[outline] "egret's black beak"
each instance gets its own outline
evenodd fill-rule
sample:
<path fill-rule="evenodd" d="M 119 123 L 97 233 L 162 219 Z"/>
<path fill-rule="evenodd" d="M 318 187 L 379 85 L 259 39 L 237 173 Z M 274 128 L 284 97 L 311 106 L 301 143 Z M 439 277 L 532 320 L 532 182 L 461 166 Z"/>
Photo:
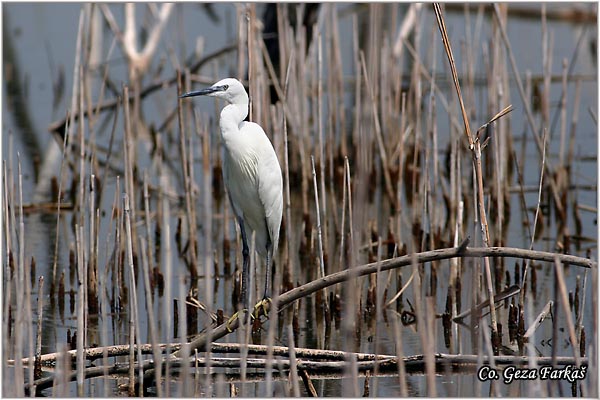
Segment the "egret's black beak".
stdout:
<path fill-rule="evenodd" d="M 224 85 L 220 86 L 214 86 L 200 90 L 196 91 L 193 91 L 180 95 L 179 98 L 194 97 L 196 96 L 207 95 L 217 92 L 225 91 L 228 87 L 227 85 Z"/>

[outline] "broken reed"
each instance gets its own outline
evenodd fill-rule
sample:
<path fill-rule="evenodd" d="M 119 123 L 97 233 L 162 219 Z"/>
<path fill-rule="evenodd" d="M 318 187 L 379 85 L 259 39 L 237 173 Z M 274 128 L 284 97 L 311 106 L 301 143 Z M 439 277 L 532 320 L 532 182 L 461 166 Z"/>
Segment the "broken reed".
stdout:
<path fill-rule="evenodd" d="M 286 239 L 276 260 L 275 292 L 283 292 L 324 275 L 379 259 L 454 245 L 470 235 L 476 245 L 482 241 L 475 224 L 480 222 L 476 203 L 488 205 L 491 245 L 506 245 L 509 220 L 512 173 L 518 166 L 512 141 L 514 128 L 503 118 L 483 130 L 481 140 L 489 139 L 480 178 L 486 190 L 476 198 L 455 96 L 448 88 L 449 74 L 436 73 L 437 46 L 423 46 L 426 35 L 439 44 L 432 12 L 417 8 L 416 18 L 431 23 L 425 26 L 415 21 L 412 40 L 398 39 L 405 52 L 395 57 L 395 34 L 405 22 L 396 19 L 398 5 L 371 4 L 356 7 L 353 17 L 351 68 L 342 65 L 338 7 L 324 4 L 325 32 L 293 23 L 291 15 L 307 13 L 307 5 L 277 5 L 280 60 L 271 60 L 260 38 L 255 7 L 238 6 L 238 77 L 243 77 L 247 54 L 253 121 L 261 124 L 272 139 L 286 176 L 285 214 L 280 237 Z M 157 310 L 157 318 L 165 323 L 158 329 L 150 320 L 149 339 L 155 345 L 210 326 L 210 320 L 193 320 L 183 301 L 189 288 L 194 298 L 206 303 L 210 315 L 216 297 L 211 288 L 224 287 L 224 314 L 235 312 L 235 292 L 228 287 L 229 276 L 220 284 L 218 272 L 239 270 L 240 243 L 221 181 L 220 140 L 206 114 L 191 114 L 192 107 L 164 100 L 167 111 L 162 130 L 152 133 L 154 167 L 143 162 L 136 143 L 147 139 L 139 108 L 147 91 L 122 88 L 123 103 L 117 102 L 106 162 L 100 163 L 96 116 L 88 110 L 101 109 L 85 93 L 89 67 L 76 63 L 72 110 L 67 136 L 78 138 L 69 142 L 64 153 L 65 173 L 61 172 L 58 203 L 69 187 L 78 217 L 69 245 L 76 249 L 71 276 L 77 275 L 80 287 L 71 279 L 67 285 L 78 290 L 78 349 L 97 343 L 109 345 L 106 333 L 93 337 L 98 310 L 131 313 L 128 327 L 117 327 L 140 344 L 139 313 L 131 283 L 143 268 L 142 292 L 149 317 Z M 342 350 L 355 351 L 366 333 L 373 334 L 377 344 L 381 333 L 372 329 L 384 306 L 404 285 L 409 289 L 383 314 L 398 327 L 407 315 L 416 315 L 419 333 L 428 364 L 427 380 L 433 379 L 431 363 L 436 338 L 427 336 L 434 321 L 418 319 L 426 309 L 432 312 L 429 298 L 447 288 L 449 319 L 490 296 L 482 287 L 479 262 L 455 260 L 449 286 L 443 286 L 444 266 L 436 261 L 416 266 L 409 278 L 398 272 L 389 272 L 386 281 L 354 279 L 317 294 L 315 302 L 302 301 L 269 323 L 268 342 L 287 333 L 290 341 L 301 345 L 298 321 L 316 318 L 315 341 L 324 347 L 333 345 L 331 331 L 341 328 Z M 489 45 L 484 50 L 486 109 L 475 108 L 477 95 L 475 39 L 482 32 L 483 8 L 478 8 L 474 33 L 466 23 L 465 60 L 462 65 L 466 115 L 475 121 L 490 118 L 511 99 L 508 58 L 515 73 L 512 51 L 505 35 L 506 18 L 503 6 L 494 8 Z M 533 244 L 538 219 L 551 227 L 556 218 L 557 242 L 569 253 L 572 246 L 566 210 L 575 206 L 576 199 L 568 194 L 573 173 L 573 141 L 566 156 L 566 116 L 569 64 L 562 67 L 559 164 L 554 168 L 541 161 L 546 183 L 540 183 L 539 201 L 554 201 L 555 213 L 523 224 Z M 95 200 L 107 185 L 116 187 L 104 252 L 98 251 L 98 235 L 106 221 L 98 216 L 103 205 Z M 532 307 L 520 300 L 516 320 L 507 308 L 498 308 L 498 325 L 526 327 L 524 309 Z M 502 258 L 492 258 L 493 290 L 497 294 L 511 278 Z M 522 264 L 515 267 L 514 283 L 526 288 L 535 287 L 535 276 Z M 489 352 L 489 339 L 475 331 L 472 335 L 472 353 Z M 541 135 L 519 81 L 518 86 L 535 139 Z M 207 56 L 206 65 L 233 62 L 235 55 L 219 52 Z M 127 219 L 120 202 L 123 191 L 130 197 L 131 234 L 125 233 Z M 460 329 L 448 330 L 455 349 L 463 347 Z M 519 178 L 522 215 L 528 214 L 521 176 Z M 359 395 L 358 383 L 345 387 L 342 395 Z M 577 342 L 584 336 L 580 312 L 577 324 Z M 91 38 L 79 37 L 78 56 Z M 181 76 L 165 81 L 181 90 Z M 120 149 L 109 164 L 114 137 Z M 100 333 L 108 331 L 109 318 L 102 318 Z M 357 377 L 354 361 L 349 360 L 348 374 Z M 15 217 L 6 220 L 6 232 L 15 227 Z M 193 74 L 184 77 L 210 84 L 206 79 Z M 400 386 L 406 390 L 405 375 L 400 367 Z M 576 132 L 577 112 L 572 116 L 571 131 Z M 546 62 L 543 81 L 549 82 L 550 72 Z M 460 290 L 466 284 L 474 291 L 468 296 Z M 203 205 L 202 219 L 195 212 L 199 201 Z M 544 110 L 545 130 L 552 119 Z M 110 294 L 99 296 L 95 283 Z M 116 125 L 119 110 L 125 118 L 122 124 Z M 272 87 L 279 100 L 271 105 Z M 526 153 L 527 140 L 522 140 L 521 155 Z M 166 286 L 163 295 L 158 294 L 161 280 Z M 195 169 L 202 160 L 203 178 Z M 103 176 L 99 189 L 93 176 Z M 470 20 L 471 10 L 465 7 L 465 20 Z M 157 389 L 169 395 L 170 385 Z M 542 94 L 548 103 L 550 86 Z M 438 124 L 441 114 L 450 124 Z M 297 391 L 298 381 L 294 376 L 292 388 Z M 170 249 L 173 241 L 177 246 L 177 255 Z M 450 138 L 443 149 L 441 138 Z M 202 180 L 202 194 L 195 187 Z M 58 278 L 54 271 L 51 288 Z M 170 226 L 178 218 L 178 229 Z"/>

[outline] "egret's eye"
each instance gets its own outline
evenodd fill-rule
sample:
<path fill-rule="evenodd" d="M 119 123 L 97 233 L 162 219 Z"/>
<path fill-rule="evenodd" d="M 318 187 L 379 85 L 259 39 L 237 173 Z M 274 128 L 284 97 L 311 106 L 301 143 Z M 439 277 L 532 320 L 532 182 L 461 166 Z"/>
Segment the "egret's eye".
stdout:
<path fill-rule="evenodd" d="M 227 84 L 223 86 L 225 91 L 229 88 L 229 84 L 228 86 Z"/>

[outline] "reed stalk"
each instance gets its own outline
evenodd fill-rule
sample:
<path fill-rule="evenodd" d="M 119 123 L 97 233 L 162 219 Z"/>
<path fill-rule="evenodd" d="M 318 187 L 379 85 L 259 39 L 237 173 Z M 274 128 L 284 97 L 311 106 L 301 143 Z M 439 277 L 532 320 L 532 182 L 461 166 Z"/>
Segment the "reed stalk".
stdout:
<path fill-rule="evenodd" d="M 313 182 L 315 197 L 316 216 L 317 224 L 318 244 L 319 270 L 320 274 L 317 276 L 322 277 L 326 276 L 325 271 L 324 254 L 323 245 L 323 240 L 321 220 L 319 206 L 319 197 L 317 180 L 314 161 L 314 156 L 311 155 L 311 162 L 313 178 Z M 329 314 L 328 291 L 324 290 L 323 298 L 325 303 L 323 305 L 325 314 Z"/>
<path fill-rule="evenodd" d="M 132 350 L 136 341 L 141 344 L 142 342 L 141 338 L 138 308 L 136 282 L 136 275 L 134 270 L 133 247 L 133 241 L 131 223 L 129 196 L 126 192 L 123 196 L 124 212 L 126 231 L 126 242 L 128 271 L 130 278 L 129 280 L 131 297 L 132 301 L 129 302 L 130 306 L 129 323 L 130 345 Z M 130 365 L 129 380 L 129 394 L 134 397 L 136 393 L 134 369 L 135 362 L 133 350 L 129 354 Z M 140 393 L 143 393 L 143 370 L 139 368 L 138 373 L 140 389 L 138 389 Z M 138 361 L 141 362 L 142 356 L 140 349 L 138 347 L 137 356 Z"/>
<path fill-rule="evenodd" d="M 157 396 L 161 397 L 162 393 L 161 378 L 161 360 L 158 342 L 158 335 L 155 318 L 154 317 L 154 308 L 152 298 L 152 288 L 150 284 L 149 274 L 152 269 L 149 262 L 149 258 L 146 251 L 146 243 L 143 237 L 140 236 L 138 240 L 140 241 L 140 247 L 142 259 L 142 265 L 145 294 L 146 305 L 151 344 L 152 350 L 153 360 L 156 366 L 155 370 L 155 379 L 157 383 Z M 138 354 L 140 354 L 142 350 L 138 350 Z M 149 234 L 148 239 L 152 236 Z M 147 191 L 147 187 L 145 184 L 145 188 Z M 139 356 L 138 359 L 142 360 Z"/>
<path fill-rule="evenodd" d="M 26 310 L 25 291 L 28 285 L 25 276 L 25 250 L 24 237 L 25 237 L 22 207 L 23 202 L 22 191 L 22 176 L 21 169 L 20 154 L 17 152 L 18 166 L 18 181 L 19 201 L 18 205 L 19 209 L 18 238 L 18 269 L 15 278 L 15 282 L 16 288 L 15 292 L 16 296 L 16 304 L 14 338 L 15 342 L 15 357 L 19 360 L 16 366 L 15 373 L 16 396 L 25 396 L 22 389 L 25 381 L 23 367 L 20 362 L 23 352 L 24 338 L 26 334 L 25 326 L 26 322 Z"/>
<path fill-rule="evenodd" d="M 161 192 L 159 198 L 159 203 L 162 209 L 161 249 L 161 259 L 164 266 L 164 276 L 166 284 L 163 305 L 164 330 L 162 336 L 167 342 L 171 341 L 172 335 L 171 331 L 172 327 L 171 323 L 173 314 L 172 308 L 172 304 L 170 300 L 172 298 L 170 281 L 172 283 L 172 261 L 171 236 L 169 202 L 165 195 Z M 160 187 L 166 187 L 167 181 L 167 176 L 165 170 L 165 166 L 161 164 L 160 173 Z M 170 363 L 168 358 L 165 363 L 165 376 L 170 376 Z M 165 385 L 165 393 L 166 398 L 170 396 L 170 385 Z"/>
<path fill-rule="evenodd" d="M 473 167 L 475 171 L 479 214 L 481 226 L 483 242 L 485 247 L 490 247 L 490 237 L 488 227 L 487 218 L 484 206 L 484 195 L 481 158 L 482 154 L 481 149 L 481 143 L 478 136 L 476 141 L 472 136 L 468 119 L 462 97 L 451 48 L 447 34 L 444 21 L 439 4 L 435 3 L 434 9 L 448 58 L 462 114 L 466 134 L 472 154 L 473 162 Z M 498 353 L 501 339 L 498 334 L 497 318 L 495 308 L 491 307 L 490 312 L 492 328 L 492 342 L 495 354 Z M 488 295 L 490 299 L 494 299 L 494 291 L 490 266 L 489 258 L 484 258 L 485 275 L 488 291 Z"/>
<path fill-rule="evenodd" d="M 84 361 L 85 333 L 85 266 L 83 244 L 83 227 L 81 227 L 77 224 L 75 224 L 76 239 L 77 259 L 77 332 L 76 330 L 77 337 L 76 345 L 77 349 L 77 360 L 76 364 L 77 376 L 77 395 L 81 398 L 84 394 Z"/>
<path fill-rule="evenodd" d="M 196 281 L 198 274 L 198 264 L 195 213 L 191 172 L 193 166 L 193 162 L 189 157 L 189 153 L 186 144 L 186 134 L 185 125 L 183 122 L 183 112 L 182 99 L 178 99 L 178 114 L 179 140 L 179 146 L 184 184 L 186 211 L 186 221 L 188 228 L 189 253 L 191 266 L 190 273 L 192 277 L 192 281 Z M 179 78 L 177 87 L 178 93 L 183 93 L 181 78 Z"/>

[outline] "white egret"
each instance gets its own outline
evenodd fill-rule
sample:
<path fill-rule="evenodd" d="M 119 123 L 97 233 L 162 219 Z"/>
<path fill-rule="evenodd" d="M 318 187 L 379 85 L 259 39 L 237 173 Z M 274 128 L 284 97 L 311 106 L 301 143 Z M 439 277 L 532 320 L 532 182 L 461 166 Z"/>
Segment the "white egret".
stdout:
<path fill-rule="evenodd" d="M 281 168 L 272 144 L 261 126 L 255 123 L 244 121 L 248 114 L 249 98 L 244 87 L 236 78 L 225 78 L 208 88 L 183 94 L 181 98 L 204 95 L 220 98 L 228 102 L 220 114 L 220 129 L 225 151 L 223 166 L 223 178 L 228 191 L 231 204 L 241 231 L 243 245 L 242 296 L 244 309 L 248 308 L 248 299 L 247 295 L 249 262 L 249 239 L 255 231 L 255 247 L 257 252 L 266 259 L 266 267 L 265 290 L 262 304 L 270 298 L 271 266 L 273 255 L 277 250 L 283 205 Z"/>

